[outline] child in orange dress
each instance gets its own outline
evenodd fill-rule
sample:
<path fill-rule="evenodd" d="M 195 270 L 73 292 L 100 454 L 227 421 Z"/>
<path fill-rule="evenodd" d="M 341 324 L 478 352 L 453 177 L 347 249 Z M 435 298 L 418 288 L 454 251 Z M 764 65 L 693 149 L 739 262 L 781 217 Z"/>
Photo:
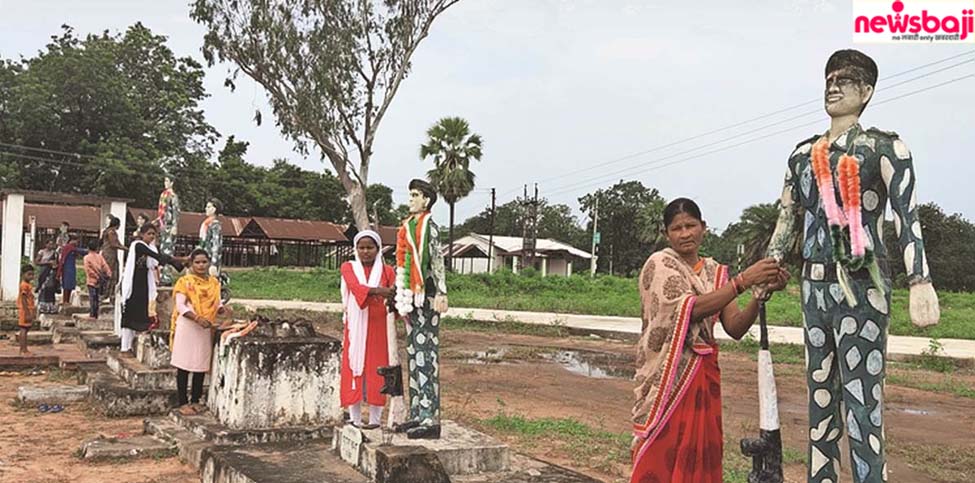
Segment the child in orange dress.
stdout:
<path fill-rule="evenodd" d="M 34 268 L 30 265 L 26 265 L 21 268 L 22 275 L 17 302 L 18 314 L 19 318 L 18 323 L 20 330 L 19 334 L 20 352 L 23 355 L 31 355 L 27 348 L 27 334 L 33 323 L 36 318 L 36 310 L 32 284 L 34 276 Z"/>

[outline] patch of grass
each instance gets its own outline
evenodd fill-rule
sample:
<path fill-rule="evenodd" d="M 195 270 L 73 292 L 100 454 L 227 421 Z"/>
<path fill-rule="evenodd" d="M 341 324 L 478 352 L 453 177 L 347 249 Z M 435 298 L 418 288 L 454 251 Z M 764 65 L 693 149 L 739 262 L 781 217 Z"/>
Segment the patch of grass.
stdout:
<path fill-rule="evenodd" d="M 969 482 L 975 480 L 975 446 L 970 445 L 966 448 L 961 448 L 935 444 L 909 444 L 901 445 L 892 440 L 888 446 L 888 453 L 904 458 L 913 468 L 923 471 L 938 481 L 955 482 Z"/>
<path fill-rule="evenodd" d="M 975 389 L 964 382 L 955 378 L 950 375 L 944 375 L 940 380 L 935 378 L 929 377 L 920 378 L 916 377 L 912 377 L 900 374 L 888 374 L 886 379 L 887 383 L 927 391 L 953 395 L 970 399 L 975 399 Z"/>
<path fill-rule="evenodd" d="M 472 320 L 469 318 L 443 317 L 442 323 L 451 330 L 455 330 L 490 333 L 499 333 L 561 338 L 569 336 L 569 331 L 565 327 L 535 324 L 529 324 L 510 320 L 490 322 Z"/>
<path fill-rule="evenodd" d="M 607 473 L 616 474 L 620 465 L 630 465 L 630 445 L 633 437 L 628 433 L 616 433 L 594 428 L 582 422 L 569 418 L 528 418 L 517 415 L 509 415 L 502 411 L 493 417 L 479 420 L 480 425 L 494 433 L 514 438 L 522 444 L 532 446 L 542 443 L 573 457 L 580 463 Z"/>
<path fill-rule="evenodd" d="M 608 276 L 533 277 L 504 272 L 493 274 L 448 274 L 447 282 L 451 306 L 460 307 L 636 317 L 641 316 L 641 307 L 636 279 Z M 293 270 L 274 268 L 260 268 L 235 271 L 233 275 L 234 297 L 325 302 L 340 302 L 338 270 Z M 908 306 L 909 290 L 895 289 L 892 296 L 890 323 L 890 334 L 938 338 L 975 339 L 975 331 L 971 330 L 970 321 L 975 319 L 975 293 L 940 292 L 941 320 L 937 326 L 917 328 L 909 320 Z M 773 325 L 799 327 L 802 323 L 799 286 L 794 282 L 766 304 L 769 323 Z M 750 299 L 747 293 L 738 302 L 742 306 Z"/>
<path fill-rule="evenodd" d="M 60 382 L 71 381 L 73 382 L 77 380 L 77 374 L 73 371 L 64 370 L 60 368 L 51 368 L 47 374 L 47 380 L 53 382 Z"/>
<path fill-rule="evenodd" d="M 774 364 L 804 364 L 805 360 L 804 347 L 800 345 L 772 343 L 769 350 L 770 350 Z M 749 334 L 746 334 L 740 341 L 720 341 L 720 350 L 724 352 L 745 353 L 753 360 L 757 360 L 757 354 L 760 347 L 759 341 Z"/>

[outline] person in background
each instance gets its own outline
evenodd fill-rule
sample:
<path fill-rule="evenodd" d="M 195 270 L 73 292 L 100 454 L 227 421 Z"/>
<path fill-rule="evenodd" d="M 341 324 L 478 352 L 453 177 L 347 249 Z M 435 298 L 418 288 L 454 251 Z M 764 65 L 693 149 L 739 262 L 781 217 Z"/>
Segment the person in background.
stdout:
<path fill-rule="evenodd" d="M 102 297 L 113 298 L 119 278 L 119 272 L 118 268 L 119 262 L 118 252 L 125 252 L 125 246 L 121 243 L 118 231 L 120 224 L 120 219 L 112 215 L 109 215 L 107 228 L 103 231 L 101 239 L 101 254 L 111 269 L 111 273 L 107 288 L 101 294 Z"/>
<path fill-rule="evenodd" d="M 155 273 L 159 263 L 169 264 L 178 270 L 182 270 L 185 257 L 170 257 L 158 252 L 155 243 L 157 228 L 153 223 L 146 223 L 140 229 L 140 239 L 133 242 L 129 249 L 124 272 L 121 279 L 122 289 L 121 352 L 127 355 L 131 355 L 133 341 L 137 332 L 143 332 L 149 329 L 152 323 L 150 319 L 150 302 L 155 301 L 157 294 Z"/>
<path fill-rule="evenodd" d="M 19 334 L 18 339 L 21 355 L 31 355 L 27 345 L 27 338 L 28 332 L 37 316 L 34 301 L 34 296 L 31 283 L 34 277 L 34 268 L 30 265 L 24 265 L 21 270 L 22 274 L 17 301 Z"/>
<path fill-rule="evenodd" d="M 78 255 L 85 255 L 88 251 L 78 247 L 79 241 L 78 235 L 74 233 L 69 233 L 67 243 L 60 250 L 58 268 L 58 278 L 61 282 L 62 294 L 62 305 L 66 306 L 70 305 L 72 291 L 76 288 L 77 284 L 76 278 L 77 274 L 76 260 Z"/>
<path fill-rule="evenodd" d="M 40 293 L 43 289 L 45 282 L 55 271 L 57 264 L 57 253 L 55 239 L 50 239 L 45 242 L 44 247 L 37 251 L 33 262 L 40 272 L 37 281 L 36 292 Z M 53 302 L 53 293 L 52 300 Z"/>
<path fill-rule="evenodd" d="M 89 317 L 92 319 L 98 319 L 99 306 L 102 290 L 107 288 L 109 280 L 113 278 L 114 272 L 99 251 L 99 243 L 95 239 L 88 242 L 88 253 L 84 258 L 84 268 L 86 275 L 86 285 L 88 289 L 90 306 Z"/>

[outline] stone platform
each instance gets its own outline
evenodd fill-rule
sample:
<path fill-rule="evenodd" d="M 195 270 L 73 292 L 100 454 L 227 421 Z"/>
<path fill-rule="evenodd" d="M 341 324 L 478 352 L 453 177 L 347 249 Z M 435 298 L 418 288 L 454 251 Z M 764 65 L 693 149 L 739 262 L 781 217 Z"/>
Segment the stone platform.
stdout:
<path fill-rule="evenodd" d="M 410 440 L 402 433 L 387 433 L 391 438 L 391 447 L 416 447 L 425 449 L 436 455 L 448 475 L 467 475 L 488 472 L 502 472 L 508 470 L 510 465 L 510 451 L 508 446 L 485 434 L 472 429 L 463 427 L 452 421 L 446 419 L 442 424 L 441 439 L 423 440 Z M 358 457 L 350 457 L 358 462 L 353 464 L 363 473 L 371 478 L 375 478 L 377 474 L 378 451 L 383 447 L 383 433 L 382 429 L 362 430 L 349 426 L 336 429 L 333 438 L 333 448 L 338 454 L 346 455 L 358 453 Z M 362 435 L 361 445 L 356 443 L 348 434 L 358 432 Z"/>

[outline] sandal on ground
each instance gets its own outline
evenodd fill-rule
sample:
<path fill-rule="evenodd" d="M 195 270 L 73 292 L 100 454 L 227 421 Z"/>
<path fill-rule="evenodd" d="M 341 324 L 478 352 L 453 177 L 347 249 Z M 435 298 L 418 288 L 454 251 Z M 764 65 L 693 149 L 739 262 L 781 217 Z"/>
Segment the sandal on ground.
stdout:
<path fill-rule="evenodd" d="M 363 424 L 359 426 L 360 429 L 367 430 L 371 430 L 376 429 L 380 427 L 380 424 L 368 423 L 370 424 Z"/>
<path fill-rule="evenodd" d="M 58 413 L 63 411 L 64 407 L 60 404 L 51 405 L 48 411 L 50 413 Z"/>
<path fill-rule="evenodd" d="M 190 416 L 198 414 L 196 410 L 191 404 L 187 404 L 179 407 L 177 410 L 181 415 L 186 416 Z"/>
<path fill-rule="evenodd" d="M 51 407 L 46 404 L 40 404 L 37 409 L 38 409 L 39 412 L 44 413 L 49 412 L 50 408 Z"/>

